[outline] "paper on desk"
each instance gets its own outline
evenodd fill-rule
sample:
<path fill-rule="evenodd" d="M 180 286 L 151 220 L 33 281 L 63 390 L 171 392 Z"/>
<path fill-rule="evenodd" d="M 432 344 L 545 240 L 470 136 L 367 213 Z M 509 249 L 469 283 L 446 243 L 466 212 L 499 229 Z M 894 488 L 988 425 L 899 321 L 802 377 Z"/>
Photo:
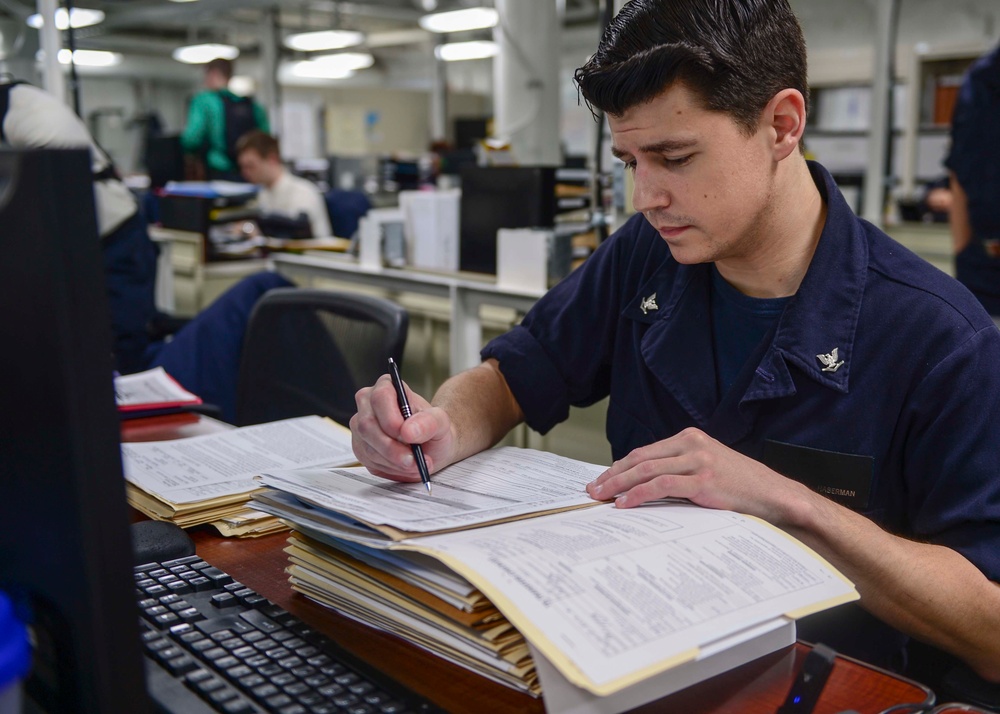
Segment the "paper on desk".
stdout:
<path fill-rule="evenodd" d="M 764 623 L 792 612 L 798 617 L 859 598 L 852 585 L 813 551 L 763 521 L 731 512 L 710 510 L 687 504 L 662 502 L 636 509 L 615 509 L 611 504 L 472 530 L 424 537 L 401 545 L 437 556 L 480 589 L 498 608 L 572 683 L 602 697 L 697 657 L 701 648 L 757 623 Z"/>
<path fill-rule="evenodd" d="M 250 426 L 219 433 L 170 441 L 121 444 L 125 478 L 142 489 L 172 503 L 181 504 L 240 493 L 247 493 L 260 487 L 252 478 L 264 470 L 339 465 L 355 463 L 349 430 L 329 420 L 315 415 Z"/>
<path fill-rule="evenodd" d="M 267 470 L 258 479 L 262 484 L 293 494 L 310 503 L 351 517 L 372 526 L 388 526 L 400 533 L 390 533 L 384 528 L 378 528 L 397 541 L 406 535 L 469 527 L 529 514 L 595 504 L 583 489 L 607 468 L 535 450 L 503 447 L 476 454 L 433 475 L 433 495 L 427 495 L 422 484 L 393 482 L 373 475 L 363 468 L 322 470 L 310 469 L 283 472 Z"/>
<path fill-rule="evenodd" d="M 115 377 L 114 384 L 116 403 L 120 411 L 127 411 L 139 409 L 162 408 L 174 406 L 201 404 L 203 400 L 185 389 L 166 373 L 161 366 L 147 371 Z"/>

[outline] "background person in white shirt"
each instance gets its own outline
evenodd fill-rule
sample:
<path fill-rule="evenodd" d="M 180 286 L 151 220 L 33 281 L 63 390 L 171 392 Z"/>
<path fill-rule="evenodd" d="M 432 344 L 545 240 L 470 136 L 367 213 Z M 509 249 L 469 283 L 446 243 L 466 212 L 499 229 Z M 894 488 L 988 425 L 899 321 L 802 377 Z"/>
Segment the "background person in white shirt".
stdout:
<path fill-rule="evenodd" d="M 325 201 L 319 189 L 309 181 L 291 174 L 282 164 L 278 139 L 265 132 L 257 130 L 244 134 L 236 144 L 237 159 L 242 174 L 246 180 L 261 187 L 258 197 L 259 206 L 263 211 L 296 217 L 304 212 L 309 219 L 313 237 L 330 237 L 332 233 Z"/>

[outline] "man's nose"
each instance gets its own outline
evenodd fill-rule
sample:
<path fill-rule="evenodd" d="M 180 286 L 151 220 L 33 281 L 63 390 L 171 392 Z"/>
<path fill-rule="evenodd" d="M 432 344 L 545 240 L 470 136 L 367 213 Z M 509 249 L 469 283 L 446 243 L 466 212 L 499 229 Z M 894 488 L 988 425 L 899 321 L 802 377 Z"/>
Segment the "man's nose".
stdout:
<path fill-rule="evenodd" d="M 638 212 L 644 212 L 650 210 L 668 208 L 671 202 L 670 192 L 664 182 L 651 175 L 651 171 L 641 168 L 637 168 L 633 175 L 633 184 L 632 202 L 634 209 Z"/>

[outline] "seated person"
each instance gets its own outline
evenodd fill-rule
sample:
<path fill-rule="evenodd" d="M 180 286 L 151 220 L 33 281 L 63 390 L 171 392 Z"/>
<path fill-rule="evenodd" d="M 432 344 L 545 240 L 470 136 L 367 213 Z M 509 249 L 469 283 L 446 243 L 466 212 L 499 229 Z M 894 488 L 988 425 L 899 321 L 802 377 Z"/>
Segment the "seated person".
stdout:
<path fill-rule="evenodd" d="M 570 406 L 585 407 L 609 397 L 606 430 L 615 462 L 586 488 L 592 498 L 630 509 L 666 496 L 756 516 L 797 536 L 843 571 L 856 584 L 861 600 L 798 621 L 799 637 L 923 680 L 944 699 L 966 700 L 959 686 L 1000 682 L 1000 453 L 995 440 L 1000 428 L 1000 332 L 967 289 L 853 214 L 826 168 L 804 158 L 800 146 L 807 115 L 806 51 L 800 26 L 787 1 L 631 0 L 610 24 L 597 51 L 574 76 L 588 105 L 607 114 L 614 153 L 634 176 L 633 204 L 638 212 L 576 270 L 539 300 L 518 326 L 485 346 L 482 364 L 448 379 L 430 401 L 411 392 L 412 417 L 404 421 L 388 376 L 357 393 L 358 413 L 350 420 L 355 455 L 374 474 L 399 481 L 420 481 L 410 444 L 421 444 L 431 473 L 494 444 L 521 421 L 542 433 L 568 417 Z"/>
<path fill-rule="evenodd" d="M 303 213 L 308 217 L 313 237 L 328 237 L 332 235 L 328 214 L 323 196 L 317 187 L 305 179 L 292 175 L 281 162 L 279 141 L 263 131 L 251 131 L 241 137 L 236 145 L 237 157 L 240 169 L 245 179 L 261 187 L 257 200 L 262 211 L 296 217 Z"/>
<path fill-rule="evenodd" d="M 217 407 L 228 422 L 235 419 L 236 386 L 243 336 L 253 305 L 268 289 L 292 285 L 277 273 L 262 273 L 244 278 L 167 341 L 152 339 L 148 328 L 158 317 L 154 296 L 158 250 L 149 237 L 137 201 L 115 172 L 111 159 L 97 146 L 83 122 L 70 108 L 45 91 L 25 83 L 0 84 L 0 140 L 15 148 L 87 148 L 91 151 L 97 223 L 101 242 L 113 336 L 116 369 L 123 374 L 161 366 L 186 388 Z"/>

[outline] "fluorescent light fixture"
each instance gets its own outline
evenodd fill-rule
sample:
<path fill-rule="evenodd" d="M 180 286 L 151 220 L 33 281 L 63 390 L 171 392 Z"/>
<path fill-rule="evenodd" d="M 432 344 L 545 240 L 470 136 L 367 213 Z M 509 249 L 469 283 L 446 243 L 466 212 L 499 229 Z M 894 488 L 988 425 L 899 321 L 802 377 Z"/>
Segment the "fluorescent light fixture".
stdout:
<path fill-rule="evenodd" d="M 117 65 L 121 63 L 123 56 L 119 53 L 97 50 L 84 50 L 80 49 L 72 53 L 74 64 L 80 67 L 107 67 Z M 70 64 L 71 53 L 69 49 L 63 48 L 58 51 L 57 56 L 59 63 L 65 65 Z M 45 54 L 44 50 L 37 50 L 35 57 L 37 62 L 44 62 Z"/>
<path fill-rule="evenodd" d="M 234 60 L 239 54 L 239 50 L 235 46 L 222 44 L 214 44 L 210 43 L 180 47 L 172 51 L 172 57 L 178 61 L 190 64 L 203 64 L 217 58 Z"/>
<path fill-rule="evenodd" d="M 72 55 L 73 63 L 78 66 L 95 67 L 107 67 L 120 64 L 123 58 L 121 54 L 113 52 L 97 50 L 88 50 L 78 49 L 72 52 L 68 49 L 60 49 L 57 55 L 58 60 L 61 64 L 68 65 Z"/>
<path fill-rule="evenodd" d="M 311 60 L 290 63 L 288 73 L 294 77 L 312 79 L 342 79 L 350 77 L 354 74 L 353 70 L 335 67 L 328 64 Z"/>
<path fill-rule="evenodd" d="M 56 8 L 55 17 L 56 26 L 60 31 L 69 29 L 71 19 L 73 29 L 95 25 L 103 21 L 106 13 L 100 10 L 80 8 L 74 8 L 68 16 L 66 8 Z M 28 25 L 36 29 L 40 29 L 44 23 L 42 15 L 37 13 L 28 17 L 26 21 Z"/>
<path fill-rule="evenodd" d="M 290 49 L 307 52 L 339 49 L 359 45 L 364 41 L 365 37 L 363 33 L 355 31 L 339 30 L 320 31 L 299 33 L 287 36 L 284 40 L 284 45 Z"/>
<path fill-rule="evenodd" d="M 425 15 L 419 19 L 419 25 L 424 29 L 430 32 L 441 33 L 446 33 L 491 28 L 498 24 L 499 14 L 494 8 L 469 8 L 460 10 L 450 11 Z"/>
<path fill-rule="evenodd" d="M 370 67 L 374 64 L 374 57 L 370 53 L 354 52 L 344 52 L 328 55 L 323 55 L 314 57 L 309 61 L 328 68 L 334 72 L 351 72 Z"/>
<path fill-rule="evenodd" d="M 491 41 L 469 41 L 443 44 L 435 47 L 435 54 L 438 59 L 445 61 L 456 61 L 491 58 L 498 53 L 498 47 L 496 43 Z"/>

